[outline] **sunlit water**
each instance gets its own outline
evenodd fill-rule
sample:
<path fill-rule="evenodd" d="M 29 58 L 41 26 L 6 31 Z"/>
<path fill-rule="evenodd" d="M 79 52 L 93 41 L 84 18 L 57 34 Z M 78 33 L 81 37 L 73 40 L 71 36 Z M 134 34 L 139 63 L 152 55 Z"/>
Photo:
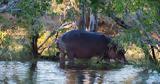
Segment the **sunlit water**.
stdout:
<path fill-rule="evenodd" d="M 159 74 L 156 72 L 143 72 L 143 69 L 138 68 L 134 68 L 132 65 L 128 65 L 124 66 L 124 68 L 113 70 L 70 70 L 64 70 L 59 68 L 58 63 L 51 61 L 38 61 L 37 64 L 33 64 L 30 62 L 24 62 L 10 61 L 8 62 L 4 61 L 0 61 L 0 84 L 160 84 L 160 74 Z"/>

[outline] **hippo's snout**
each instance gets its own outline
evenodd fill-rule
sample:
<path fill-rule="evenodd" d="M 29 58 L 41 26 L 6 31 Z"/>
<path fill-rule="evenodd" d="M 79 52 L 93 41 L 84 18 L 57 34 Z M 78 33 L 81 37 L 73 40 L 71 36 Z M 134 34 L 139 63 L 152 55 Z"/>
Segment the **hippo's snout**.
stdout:
<path fill-rule="evenodd" d="M 128 64 L 128 61 L 124 59 L 121 59 L 117 61 L 120 62 L 122 64 Z"/>

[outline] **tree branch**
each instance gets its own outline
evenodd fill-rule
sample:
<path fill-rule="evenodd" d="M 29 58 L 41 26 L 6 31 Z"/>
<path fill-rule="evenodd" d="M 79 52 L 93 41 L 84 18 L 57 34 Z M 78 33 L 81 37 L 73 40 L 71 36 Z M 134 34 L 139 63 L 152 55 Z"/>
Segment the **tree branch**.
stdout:
<path fill-rule="evenodd" d="M 113 13 L 109 15 L 118 25 L 126 29 L 128 29 L 132 27 L 128 25 L 123 21 L 123 20 L 117 17 L 113 14 Z"/>
<path fill-rule="evenodd" d="M 38 48 L 39 50 L 48 40 L 48 39 L 56 33 L 56 31 L 55 31 L 51 32 L 51 33 L 44 41 Z"/>
<path fill-rule="evenodd" d="M 39 54 L 41 55 L 44 51 L 46 48 L 50 49 L 49 48 L 53 45 L 50 45 L 47 47 L 44 47 Z"/>
<path fill-rule="evenodd" d="M 38 48 L 39 49 L 47 42 L 49 38 L 53 36 L 58 30 L 65 28 L 69 28 L 73 26 L 74 26 L 73 22 L 67 22 L 69 23 L 65 23 L 61 25 L 58 29 L 51 32 L 51 33 L 44 41 Z M 56 36 L 57 39 L 58 35 L 57 37 L 58 33 Z"/>
<path fill-rule="evenodd" d="M 39 51 L 40 56 L 47 47 L 43 48 L 41 51 L 40 53 Z"/>
<path fill-rule="evenodd" d="M 16 4 L 22 0 L 13 0 L 7 3 L 3 4 L 0 5 L 0 13 L 6 12 L 11 9 L 13 10 L 13 7 L 14 9 L 16 5 L 18 5 Z M 16 9 L 14 10 L 19 10 L 20 9 Z"/>

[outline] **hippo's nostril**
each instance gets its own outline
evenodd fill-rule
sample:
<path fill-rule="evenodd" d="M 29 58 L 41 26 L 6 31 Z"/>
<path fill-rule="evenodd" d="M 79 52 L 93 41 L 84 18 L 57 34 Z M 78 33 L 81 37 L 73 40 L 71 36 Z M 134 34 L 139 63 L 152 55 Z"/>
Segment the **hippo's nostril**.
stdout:
<path fill-rule="evenodd" d="M 117 61 L 120 63 L 125 64 L 127 62 L 123 59 L 118 59 Z"/>
<path fill-rule="evenodd" d="M 129 63 L 126 59 L 124 63 L 125 64 L 129 64 Z"/>

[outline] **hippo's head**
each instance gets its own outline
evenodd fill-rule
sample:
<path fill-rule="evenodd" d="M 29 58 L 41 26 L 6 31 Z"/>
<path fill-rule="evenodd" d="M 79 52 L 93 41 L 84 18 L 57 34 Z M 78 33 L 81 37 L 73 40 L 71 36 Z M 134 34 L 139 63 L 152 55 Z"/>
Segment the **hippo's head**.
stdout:
<path fill-rule="evenodd" d="M 127 52 L 123 49 L 119 49 L 118 51 L 117 49 L 116 55 L 117 53 L 118 62 L 125 64 L 123 63 L 128 63 L 127 59 L 126 61 L 125 54 Z"/>
<path fill-rule="evenodd" d="M 114 60 L 124 64 L 125 63 L 127 63 L 127 61 L 125 57 L 125 50 L 123 49 L 119 49 L 117 44 L 112 44 L 109 46 L 109 50 L 107 52 L 107 56 L 109 57 L 106 57 L 110 59 L 114 59 Z"/>
<path fill-rule="evenodd" d="M 63 42 L 61 37 L 60 37 L 55 41 L 56 47 L 60 52 L 65 53 L 66 53 L 66 50 L 65 43 Z"/>

